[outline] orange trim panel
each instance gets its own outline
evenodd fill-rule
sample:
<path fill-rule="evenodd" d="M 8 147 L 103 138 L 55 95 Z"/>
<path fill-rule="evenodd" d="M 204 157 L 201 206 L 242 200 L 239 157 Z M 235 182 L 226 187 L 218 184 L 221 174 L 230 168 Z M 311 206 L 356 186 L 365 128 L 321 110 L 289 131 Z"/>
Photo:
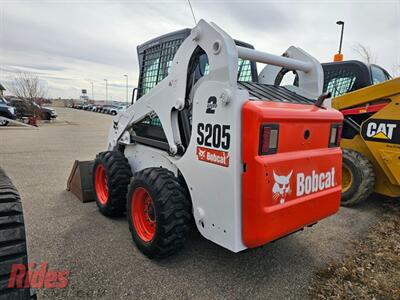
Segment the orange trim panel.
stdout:
<path fill-rule="evenodd" d="M 318 221 L 338 211 L 340 205 L 341 189 L 341 164 L 342 156 L 340 147 L 328 148 L 329 141 L 332 124 L 341 124 L 343 117 L 340 112 L 328 109 L 327 110 L 308 105 L 259 101 L 247 101 L 243 107 L 242 116 L 242 157 L 245 167 L 242 177 L 242 235 L 243 243 L 249 248 L 256 247 L 277 239 Z M 260 129 L 262 124 L 279 124 L 277 154 L 259 155 Z"/>

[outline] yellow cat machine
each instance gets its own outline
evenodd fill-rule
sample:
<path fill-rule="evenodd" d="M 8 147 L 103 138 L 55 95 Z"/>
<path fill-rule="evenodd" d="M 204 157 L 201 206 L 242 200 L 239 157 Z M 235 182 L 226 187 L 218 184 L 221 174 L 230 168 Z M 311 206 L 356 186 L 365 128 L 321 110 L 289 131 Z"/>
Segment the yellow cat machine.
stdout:
<path fill-rule="evenodd" d="M 344 116 L 341 145 L 343 152 L 342 188 L 342 206 L 352 206 L 363 201 L 374 192 L 391 197 L 400 197 L 400 78 L 391 79 L 387 71 L 376 65 L 368 65 L 359 61 L 337 61 L 335 62 L 322 64 L 324 71 L 324 91 L 330 92 L 332 96 L 331 103 L 332 107 L 341 111 Z"/>

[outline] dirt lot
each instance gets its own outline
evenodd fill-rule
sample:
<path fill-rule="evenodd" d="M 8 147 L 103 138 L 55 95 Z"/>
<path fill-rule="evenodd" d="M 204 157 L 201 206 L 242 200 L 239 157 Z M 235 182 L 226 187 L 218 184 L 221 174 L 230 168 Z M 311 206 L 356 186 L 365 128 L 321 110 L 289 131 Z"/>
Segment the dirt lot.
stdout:
<path fill-rule="evenodd" d="M 344 208 L 337 214 L 304 231 L 257 249 L 234 254 L 206 240 L 194 231 L 184 250 L 174 257 L 161 261 L 151 261 L 144 257 L 133 245 L 125 218 L 109 219 L 100 215 L 94 202 L 83 204 L 65 190 L 68 175 L 75 159 L 85 160 L 94 158 L 95 154 L 105 149 L 106 139 L 111 121 L 111 116 L 58 107 L 59 119 L 55 123 L 42 125 L 38 130 L 20 129 L 0 129 L 0 164 L 12 179 L 22 195 L 25 212 L 30 260 L 39 263 L 45 261 L 53 269 L 70 271 L 69 286 L 63 290 L 38 290 L 39 298 L 84 298 L 99 296 L 110 299 L 125 298 L 198 298 L 230 299 L 257 298 L 265 299 L 310 298 L 309 287 L 317 272 L 344 259 L 354 248 L 353 240 L 366 234 L 370 227 L 376 225 L 380 216 L 385 209 L 379 201 L 372 200 L 356 209 Z"/>
<path fill-rule="evenodd" d="M 393 199 L 392 200 L 384 199 L 382 204 L 385 209 L 379 222 L 371 228 L 363 239 L 355 241 L 353 253 L 348 256 L 343 262 L 333 264 L 325 268 L 318 271 L 311 287 L 311 291 L 314 298 L 319 299 L 400 299 L 400 234 L 399 230 L 400 224 L 400 201 Z"/>

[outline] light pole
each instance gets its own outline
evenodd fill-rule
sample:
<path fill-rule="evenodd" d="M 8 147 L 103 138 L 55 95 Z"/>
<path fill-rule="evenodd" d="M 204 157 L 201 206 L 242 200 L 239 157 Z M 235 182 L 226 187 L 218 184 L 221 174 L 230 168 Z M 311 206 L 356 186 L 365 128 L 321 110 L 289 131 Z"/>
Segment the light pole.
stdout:
<path fill-rule="evenodd" d="M 91 81 L 92 93 L 92 99 L 94 102 L 94 85 L 93 81 Z"/>
<path fill-rule="evenodd" d="M 108 104 L 108 83 L 107 79 L 104 79 L 104 80 L 106 84 L 106 104 Z"/>
<path fill-rule="evenodd" d="M 128 75 L 125 74 L 124 77 L 126 77 L 126 101 L 128 104 Z"/>
<path fill-rule="evenodd" d="M 334 61 L 343 61 L 343 56 L 341 52 L 342 48 L 343 35 L 344 31 L 344 22 L 340 20 L 335 23 L 340 26 L 341 26 L 341 33 L 339 47 L 338 53 L 334 55 Z"/>

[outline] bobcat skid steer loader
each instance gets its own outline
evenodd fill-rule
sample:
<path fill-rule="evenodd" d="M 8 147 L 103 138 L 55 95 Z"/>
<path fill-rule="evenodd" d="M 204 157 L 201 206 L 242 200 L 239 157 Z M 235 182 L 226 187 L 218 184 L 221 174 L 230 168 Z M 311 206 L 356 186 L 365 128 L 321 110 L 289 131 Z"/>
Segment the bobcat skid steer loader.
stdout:
<path fill-rule="evenodd" d="M 201 20 L 193 30 L 184 30 L 160 37 L 138 47 L 140 70 L 137 101 L 126 110 L 114 117 L 107 144 L 107 151 L 98 154 L 93 165 L 93 182 L 96 201 L 101 213 L 107 216 L 119 215 L 126 210 L 131 234 L 139 250 L 149 257 L 164 257 L 172 254 L 182 247 L 190 225 L 194 223 L 204 237 L 234 252 L 262 245 L 299 230 L 335 213 L 339 209 L 341 192 L 341 167 L 340 130 L 343 117 L 338 111 L 319 107 L 313 101 L 322 94 L 323 71 L 319 62 L 300 49 L 291 46 L 283 57 L 254 50 L 249 44 L 236 41 L 216 25 Z M 298 71 L 299 87 L 274 86 L 268 83 L 270 64 Z M 269 64 L 257 77 L 256 62 Z"/>

